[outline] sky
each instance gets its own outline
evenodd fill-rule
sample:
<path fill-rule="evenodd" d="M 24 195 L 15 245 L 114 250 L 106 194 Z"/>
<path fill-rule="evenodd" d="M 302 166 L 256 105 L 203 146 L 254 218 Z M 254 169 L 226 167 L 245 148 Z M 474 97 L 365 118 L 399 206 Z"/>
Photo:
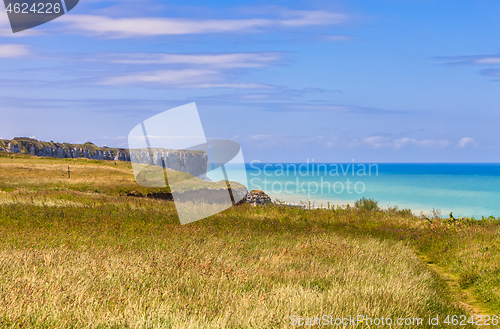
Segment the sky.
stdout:
<path fill-rule="evenodd" d="M 4 7 L 0 9 L 0 138 L 33 137 L 39 140 L 78 143 L 90 141 L 99 146 L 127 147 L 127 136 L 133 127 L 152 116 L 177 106 L 196 102 L 207 138 L 232 140 L 240 143 L 246 162 L 345 162 L 500 162 L 498 125 L 500 121 L 500 2 L 493 0 L 466 1 L 462 0 L 240 1 L 192 1 L 124 0 L 108 1 L 82 0 L 71 12 L 41 26 L 13 34 Z"/>

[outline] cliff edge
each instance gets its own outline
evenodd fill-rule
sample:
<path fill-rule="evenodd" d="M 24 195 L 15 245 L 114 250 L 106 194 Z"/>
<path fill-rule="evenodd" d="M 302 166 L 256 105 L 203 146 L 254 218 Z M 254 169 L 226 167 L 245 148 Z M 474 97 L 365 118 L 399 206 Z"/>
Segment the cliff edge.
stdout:
<path fill-rule="evenodd" d="M 0 139 L 0 152 L 27 154 L 34 156 L 58 158 L 83 158 L 99 160 L 131 161 L 130 150 L 122 148 L 99 147 L 89 141 L 83 144 L 77 144 L 49 142 L 39 141 L 33 138 L 21 137 L 17 137 L 11 140 L 4 140 Z M 178 171 L 184 172 L 206 180 L 205 174 L 207 169 L 208 157 L 205 152 L 199 151 L 153 149 L 147 152 L 143 150 L 135 150 L 132 152 L 134 159 L 134 163 L 146 163 L 148 158 L 152 164 L 162 166 Z"/>

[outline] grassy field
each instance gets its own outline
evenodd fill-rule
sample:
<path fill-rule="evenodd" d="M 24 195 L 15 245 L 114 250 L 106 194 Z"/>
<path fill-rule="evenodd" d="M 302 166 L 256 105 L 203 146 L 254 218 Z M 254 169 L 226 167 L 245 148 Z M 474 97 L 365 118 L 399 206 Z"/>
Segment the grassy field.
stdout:
<path fill-rule="evenodd" d="M 417 217 L 395 208 L 382 211 L 348 208 L 306 210 L 269 205 L 256 208 L 243 204 L 206 219 L 187 225 L 179 225 L 173 202 L 126 195 L 134 190 L 138 196 L 162 190 L 140 187 L 135 183 L 130 164 L 121 162 L 32 158 L 28 156 L 4 154 L 0 158 L 0 327 L 22 328 L 272 328 L 291 327 L 291 317 L 313 318 L 328 315 L 334 318 L 364 315 L 372 318 L 423 319 L 422 325 L 413 324 L 393 327 L 420 328 L 441 327 L 474 328 L 472 324 L 449 326 L 443 323 L 447 315 L 491 315 L 500 314 L 500 221 L 496 219 L 474 220 Z M 440 326 L 428 325 L 428 316 L 439 316 Z M 365 323 L 350 327 L 374 328 Z M 71 168 L 71 179 L 67 174 L 68 164 Z"/>

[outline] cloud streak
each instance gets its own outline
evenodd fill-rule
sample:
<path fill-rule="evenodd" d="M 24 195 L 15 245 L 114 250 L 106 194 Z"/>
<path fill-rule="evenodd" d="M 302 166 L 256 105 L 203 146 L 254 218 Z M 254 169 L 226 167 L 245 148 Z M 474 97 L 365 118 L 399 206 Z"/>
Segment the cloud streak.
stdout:
<path fill-rule="evenodd" d="M 141 53 L 123 54 L 112 53 L 108 54 L 98 54 L 90 61 L 105 61 L 116 64 L 125 64 L 129 70 L 131 65 L 168 66 L 172 67 L 167 69 L 133 72 L 104 78 L 96 83 L 110 86 L 127 85 L 153 84 L 168 85 L 179 88 L 224 88 L 247 89 L 269 89 L 269 85 L 247 82 L 235 82 L 230 77 L 235 69 L 260 68 L 278 64 L 283 58 L 283 54 L 276 52 L 260 52 L 255 53 L 198 54 Z"/>
<path fill-rule="evenodd" d="M 406 137 L 392 140 L 386 137 L 380 136 L 373 136 L 364 138 L 360 140 L 353 140 L 352 145 L 365 145 L 369 146 L 374 149 L 387 148 L 397 149 L 401 149 L 407 146 L 428 147 L 438 147 L 443 148 L 448 146 L 451 144 L 448 140 L 442 139 L 441 140 L 427 139 L 420 140 Z"/>
<path fill-rule="evenodd" d="M 423 149 L 428 149 L 433 148 L 444 149 L 453 144 L 449 141 L 444 139 L 423 139 L 407 138 L 391 139 L 381 136 L 375 136 L 352 139 L 347 139 L 336 136 L 295 136 L 267 135 L 264 134 L 260 135 L 253 135 L 245 137 L 239 137 L 238 139 L 258 148 L 289 147 L 295 147 L 298 145 L 310 145 L 316 148 L 335 149 L 362 149 L 367 146 L 375 150 L 388 149 L 399 150 L 411 147 L 415 147 Z"/>
<path fill-rule="evenodd" d="M 437 57 L 433 58 L 439 60 L 444 61 L 446 65 L 454 65 L 452 66 L 459 65 L 500 65 L 500 54 L 496 54 L 492 55 L 485 55 L 463 56 L 459 56 Z"/>
<path fill-rule="evenodd" d="M 31 79 L 0 79 L 0 85 L 40 86 L 38 85 L 66 86 L 98 85 L 107 86 L 146 85 L 150 87 L 156 85 L 160 87 L 166 85 L 176 88 L 224 88 L 247 89 L 265 89 L 276 88 L 267 84 L 242 81 L 238 81 L 236 73 L 240 73 L 244 70 L 261 68 L 279 65 L 283 65 L 285 53 L 281 52 L 250 52 L 246 53 L 206 53 L 202 54 L 190 53 L 185 54 L 165 53 L 99 53 L 89 54 L 82 60 L 69 55 L 49 58 L 53 60 L 90 64 L 83 66 L 82 70 L 64 72 L 82 74 L 80 79 L 64 80 L 38 81 Z M 0 45 L 0 57 L 18 57 L 30 54 L 28 47 L 23 45 Z M 107 72 L 105 77 L 100 70 L 94 68 L 105 65 Z M 52 68 L 48 69 L 41 68 L 38 72 L 46 71 L 52 73 L 56 71 Z M 88 72 L 95 76 L 88 79 Z M 19 71 L 18 77 L 26 72 Z M 34 70 L 29 70 L 30 78 Z"/>
<path fill-rule="evenodd" d="M 161 53 L 113 53 L 96 55 L 93 60 L 101 61 L 102 60 L 117 64 L 134 64 L 138 65 L 159 64 L 185 64 L 201 66 L 209 66 L 229 69 L 236 68 L 257 68 L 264 67 L 276 64 L 283 60 L 283 53 L 275 52 L 261 52 L 259 53 L 231 53 L 209 54 L 183 54 Z"/>
<path fill-rule="evenodd" d="M 500 54 L 494 54 L 492 55 L 485 55 L 465 56 L 443 57 L 435 57 L 435 59 L 440 60 L 445 62 L 445 65 L 452 66 L 466 66 L 489 67 L 480 70 L 477 72 L 481 75 L 491 77 L 500 77 L 500 69 L 498 68 L 500 65 Z"/>
<path fill-rule="evenodd" d="M 28 46 L 24 45 L 14 44 L 0 44 L 0 58 L 11 58 L 22 57 L 30 54 L 30 52 Z"/>
<path fill-rule="evenodd" d="M 354 39 L 354 37 L 349 35 L 324 35 L 319 39 L 326 41 L 336 42 L 343 41 L 350 41 Z"/>
<path fill-rule="evenodd" d="M 166 70 L 142 72 L 138 73 L 120 76 L 105 78 L 97 84 L 112 86 L 123 85 L 128 85 L 151 84 L 155 85 L 160 84 L 173 86 L 179 88 L 234 88 L 238 89 L 263 88 L 271 88 L 271 86 L 253 83 L 229 83 L 224 81 L 224 76 L 219 72 L 215 70 L 189 69 L 183 70 Z"/>
<path fill-rule="evenodd" d="M 269 28 L 299 28 L 309 26 L 321 26 L 342 24 L 348 20 L 349 16 L 343 14 L 324 11 L 295 11 L 287 10 L 282 13 L 281 17 L 272 19 L 266 18 L 234 19 L 197 19 L 147 17 L 125 18 L 115 18 L 107 16 L 91 15 L 66 15 L 59 18 L 58 22 L 65 24 L 68 31 L 87 35 L 114 38 L 120 38 L 167 35 L 179 35 L 225 33 L 250 33 L 261 32 Z"/>

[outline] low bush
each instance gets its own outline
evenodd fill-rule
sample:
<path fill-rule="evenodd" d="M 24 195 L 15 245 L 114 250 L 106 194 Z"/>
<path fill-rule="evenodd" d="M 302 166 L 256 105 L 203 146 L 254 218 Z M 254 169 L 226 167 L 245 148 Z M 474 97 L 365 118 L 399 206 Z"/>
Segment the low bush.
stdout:
<path fill-rule="evenodd" d="M 378 203 L 379 202 L 372 199 L 367 199 L 364 197 L 355 202 L 355 208 L 360 209 L 362 208 L 363 209 L 370 211 L 379 211 L 380 209 Z"/>

